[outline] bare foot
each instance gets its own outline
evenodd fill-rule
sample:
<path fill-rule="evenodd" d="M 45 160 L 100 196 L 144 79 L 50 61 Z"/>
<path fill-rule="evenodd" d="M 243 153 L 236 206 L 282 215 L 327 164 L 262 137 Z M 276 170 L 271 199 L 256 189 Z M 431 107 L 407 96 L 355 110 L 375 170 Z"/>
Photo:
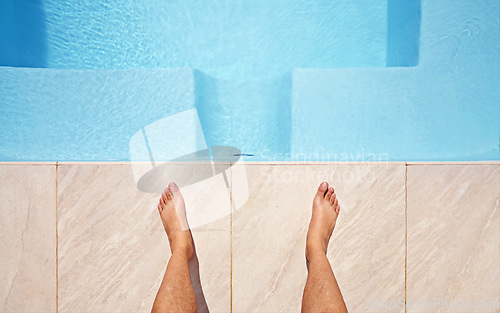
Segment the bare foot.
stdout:
<path fill-rule="evenodd" d="M 333 231 L 337 217 L 340 211 L 340 207 L 335 193 L 333 187 L 328 187 L 328 183 L 323 182 L 319 187 L 317 192 L 313 200 L 312 215 L 307 235 L 306 246 L 306 257 L 309 261 L 311 257 L 318 253 L 326 255 L 328 243 Z"/>
<path fill-rule="evenodd" d="M 158 208 L 162 221 L 164 227 L 168 237 L 172 254 L 178 254 L 185 255 L 189 261 L 192 257 L 194 252 L 192 238 L 187 221 L 186 216 L 185 203 L 183 198 L 177 185 L 172 182 L 168 186 L 163 192 L 159 201 Z"/>

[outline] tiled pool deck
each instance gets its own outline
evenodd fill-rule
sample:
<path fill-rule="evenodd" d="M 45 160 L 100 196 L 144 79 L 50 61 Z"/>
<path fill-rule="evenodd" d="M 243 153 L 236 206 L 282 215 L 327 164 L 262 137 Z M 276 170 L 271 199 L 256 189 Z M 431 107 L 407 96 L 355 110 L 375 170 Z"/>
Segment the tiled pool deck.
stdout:
<path fill-rule="evenodd" d="M 302 293 L 307 273 L 304 255 L 305 240 L 313 195 L 318 184 L 325 179 L 335 187 L 340 198 L 341 212 L 330 245 L 328 255 L 350 312 L 405 312 L 400 302 L 408 302 L 407 312 L 499 312 L 500 276 L 500 162 L 422 163 L 275 163 L 239 163 L 227 169 L 229 190 L 221 190 L 218 186 L 184 189 L 188 207 L 205 208 L 228 206 L 226 217 L 193 229 L 198 258 L 201 285 L 210 312 L 299 312 Z M 0 256 L 0 311 L 79 312 L 146 312 L 150 310 L 169 257 L 168 243 L 156 209 L 159 194 L 140 191 L 136 186 L 130 163 L 0 163 L 1 182 L 0 195 L 0 242 L 2 249 Z M 232 207 L 229 201 L 218 201 L 226 192 L 229 198 L 248 191 L 248 200 L 238 208 Z M 179 170 L 191 176 L 194 167 L 189 164 L 179 164 Z M 246 183 L 235 179 L 231 174 L 242 170 L 246 171 Z M 467 311 L 454 306 L 457 301 L 470 301 Z"/>

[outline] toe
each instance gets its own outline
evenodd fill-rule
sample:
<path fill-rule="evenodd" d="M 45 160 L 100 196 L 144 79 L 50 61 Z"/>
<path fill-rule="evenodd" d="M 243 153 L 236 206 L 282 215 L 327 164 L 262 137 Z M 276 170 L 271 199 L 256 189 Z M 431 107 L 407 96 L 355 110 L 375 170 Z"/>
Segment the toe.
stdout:
<path fill-rule="evenodd" d="M 330 201 L 330 199 L 334 191 L 332 187 L 329 187 L 327 193 L 325 195 L 325 199 L 328 201 Z"/>
<path fill-rule="evenodd" d="M 167 188 L 164 193 L 166 197 L 167 200 L 172 200 L 173 198 L 172 192 L 171 192 L 169 188 Z"/>
<path fill-rule="evenodd" d="M 333 203 L 333 208 L 336 208 L 338 204 L 338 200 L 336 197 L 335 200 Z"/>
<path fill-rule="evenodd" d="M 158 210 L 161 215 L 162 210 L 163 210 L 161 205 L 159 202 L 158 206 Z"/>
<path fill-rule="evenodd" d="M 180 192 L 179 188 L 174 182 L 170 182 L 168 186 L 169 190 L 172 192 L 173 196 L 173 197 L 177 197 L 181 195 Z"/>
<path fill-rule="evenodd" d="M 335 210 L 338 215 L 340 211 L 340 206 L 338 203 L 337 206 Z"/>
<path fill-rule="evenodd" d="M 317 196 L 322 197 L 324 197 L 326 190 L 327 192 L 328 187 L 328 183 L 326 182 L 322 182 L 318 188 L 317 195 Z"/>
<path fill-rule="evenodd" d="M 334 192 L 329 200 L 332 205 L 333 205 L 333 204 L 336 199 L 336 195 Z M 335 206 L 334 207 L 335 209 Z"/>

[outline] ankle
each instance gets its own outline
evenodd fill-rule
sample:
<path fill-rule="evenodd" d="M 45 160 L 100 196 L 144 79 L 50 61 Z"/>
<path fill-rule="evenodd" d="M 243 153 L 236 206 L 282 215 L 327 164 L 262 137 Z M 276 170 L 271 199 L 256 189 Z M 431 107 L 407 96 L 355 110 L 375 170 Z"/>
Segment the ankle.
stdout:
<path fill-rule="evenodd" d="M 306 244 L 306 259 L 310 261 L 313 259 L 326 257 L 326 254 L 327 250 L 325 246 L 320 243 L 308 242 Z"/>
<path fill-rule="evenodd" d="M 171 253 L 172 257 L 174 256 L 182 258 L 187 260 L 188 262 L 193 256 L 193 251 L 191 247 L 185 246 L 175 246 L 171 248 Z"/>
<path fill-rule="evenodd" d="M 181 238 L 177 237 L 171 241 L 170 239 L 170 248 L 172 255 L 181 256 L 188 259 L 189 261 L 192 257 L 194 252 L 194 249 L 190 238 L 182 238 L 183 236 L 179 237 Z"/>
<path fill-rule="evenodd" d="M 306 248 L 317 250 L 317 249 L 322 251 L 326 253 L 329 241 L 329 238 L 322 235 L 323 234 L 314 233 L 310 232 L 307 236 L 306 241 Z"/>

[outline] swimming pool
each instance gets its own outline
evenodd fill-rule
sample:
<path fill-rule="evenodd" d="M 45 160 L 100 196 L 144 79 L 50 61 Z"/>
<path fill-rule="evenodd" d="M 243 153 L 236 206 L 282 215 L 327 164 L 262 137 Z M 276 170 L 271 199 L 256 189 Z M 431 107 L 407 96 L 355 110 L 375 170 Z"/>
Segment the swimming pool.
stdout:
<path fill-rule="evenodd" d="M 499 160 L 500 44 L 498 2 L 369 0 L 315 1 L 295 0 L 259 1 L 129 1 L 122 3 L 87 1 L 3 1 L 0 8 L 2 24 L 0 38 L 3 48 L 0 57 L 0 161 L 130 161 L 130 141 L 135 134 L 162 119 L 195 109 L 203 134 L 191 140 L 204 142 L 208 146 L 228 146 L 237 148 L 250 160 L 367 161 L 390 160 Z M 186 145 L 186 138 L 171 138 L 165 133 L 165 145 Z"/>

